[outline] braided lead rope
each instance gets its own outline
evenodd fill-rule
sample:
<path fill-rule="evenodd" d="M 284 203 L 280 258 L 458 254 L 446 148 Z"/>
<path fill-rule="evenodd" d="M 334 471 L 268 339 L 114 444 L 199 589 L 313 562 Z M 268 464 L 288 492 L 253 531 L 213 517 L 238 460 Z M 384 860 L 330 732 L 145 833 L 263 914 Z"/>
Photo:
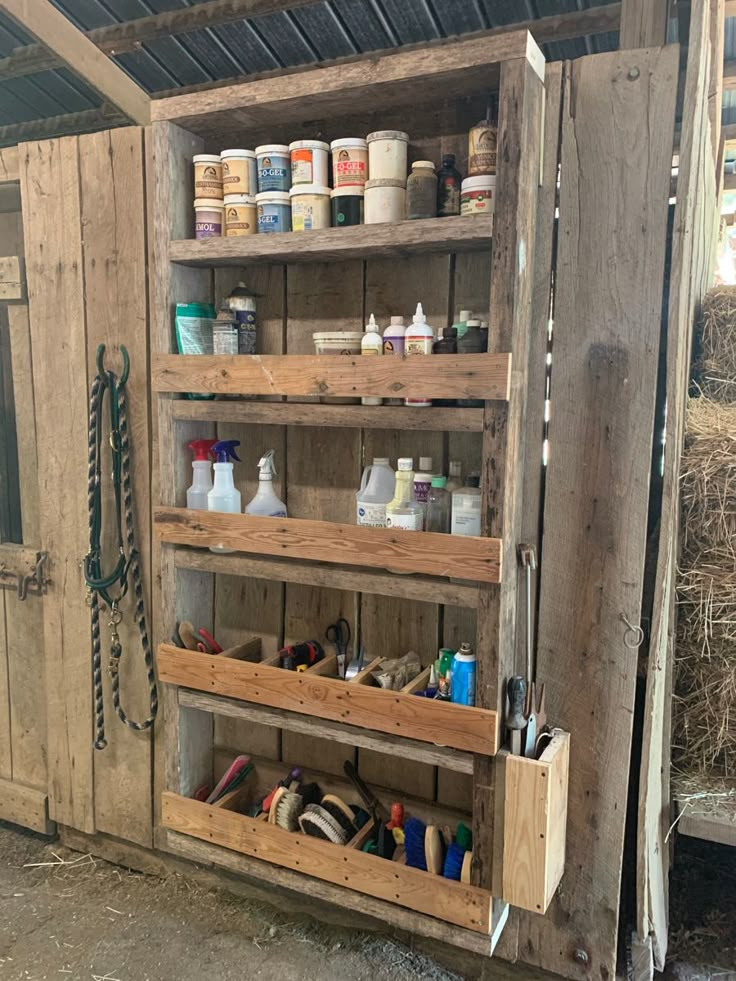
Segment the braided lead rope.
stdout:
<path fill-rule="evenodd" d="M 104 749 L 107 744 L 105 737 L 104 706 L 102 675 L 102 661 L 99 616 L 99 603 L 97 591 L 88 590 L 88 603 L 91 613 L 91 632 L 95 713 L 95 733 L 94 748 L 98 750 Z M 90 407 L 88 427 L 88 503 L 90 542 L 91 549 L 93 541 L 94 515 L 94 503 L 97 480 L 97 423 L 100 393 L 102 381 L 98 375 L 94 380 L 90 396 Z"/>

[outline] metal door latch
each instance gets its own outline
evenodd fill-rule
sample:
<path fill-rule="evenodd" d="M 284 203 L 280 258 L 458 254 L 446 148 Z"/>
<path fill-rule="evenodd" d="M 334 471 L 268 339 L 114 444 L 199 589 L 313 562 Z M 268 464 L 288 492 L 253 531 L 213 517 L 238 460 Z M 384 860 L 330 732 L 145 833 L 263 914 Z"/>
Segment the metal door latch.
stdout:
<path fill-rule="evenodd" d="M 51 581 L 45 574 L 44 567 L 49 554 L 45 551 L 38 551 L 36 555 L 36 561 L 35 566 L 29 573 L 15 572 L 4 565 L 0 565 L 0 587 L 7 589 L 15 589 L 19 600 L 24 601 L 30 593 L 34 595 L 45 595 L 48 591 L 48 586 Z"/>

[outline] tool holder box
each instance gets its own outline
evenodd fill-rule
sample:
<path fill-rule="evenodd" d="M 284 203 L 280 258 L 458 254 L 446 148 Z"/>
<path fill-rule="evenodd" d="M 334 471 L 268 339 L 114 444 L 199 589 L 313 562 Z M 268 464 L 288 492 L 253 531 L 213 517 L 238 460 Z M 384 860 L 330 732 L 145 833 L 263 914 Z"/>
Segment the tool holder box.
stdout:
<path fill-rule="evenodd" d="M 427 52 L 398 52 L 349 67 L 329 67 L 155 102 L 152 132 L 152 389 L 158 393 L 160 505 L 153 513 L 160 581 L 155 618 L 164 720 L 165 778 L 161 786 L 159 846 L 353 907 L 360 892 L 376 917 L 455 944 L 491 953 L 508 915 L 508 904 L 544 914 L 563 873 L 569 737 L 558 731 L 539 760 L 508 756 L 504 749 L 505 682 L 524 662 L 525 642 L 516 547 L 536 534 L 542 472 L 541 444 L 548 281 L 533 282 L 535 213 L 541 180 L 545 90 L 543 56 L 527 31 L 448 44 Z M 192 240 L 191 156 L 226 146 L 295 139 L 295 132 L 363 133 L 391 126 L 419 134 L 415 157 L 457 150 L 484 110 L 490 90 L 498 91 L 499 119 L 495 214 L 231 239 Z M 472 884 L 463 884 L 282 830 L 241 814 L 242 796 L 211 807 L 191 798 L 196 789 L 219 774 L 215 720 L 223 718 L 286 735 L 327 740 L 347 753 L 376 753 L 473 782 L 467 809 L 473 832 Z M 365 454 L 400 438 L 402 446 L 427 433 L 445 456 L 473 445 L 481 463 L 482 535 L 476 538 L 356 527 L 341 504 L 342 521 L 327 521 L 309 505 L 317 491 L 340 500 L 358 474 L 340 472 L 339 454 L 322 488 L 288 488 L 289 519 L 188 511 L 183 506 L 189 473 L 183 450 L 188 441 L 235 425 L 254 426 L 261 442 L 283 426 L 290 455 L 306 457 L 297 437 L 315 444 L 326 427 L 337 445 L 351 429 Z M 178 618 L 215 629 L 216 583 L 249 576 L 263 584 L 258 603 L 271 587 L 320 595 L 352 591 L 364 629 L 369 608 L 375 625 L 399 638 L 401 623 L 382 624 L 374 609 L 382 602 L 424 611 L 433 607 L 434 654 L 443 629 L 474 630 L 478 660 L 476 707 L 434 703 L 408 691 L 392 692 L 335 677 L 333 657 L 300 674 L 282 671 L 272 656 L 259 659 L 254 645 L 213 656 L 173 648 L 165 642 Z M 314 356 L 307 323 L 345 325 L 350 283 L 364 292 L 358 315 L 369 314 L 368 293 L 390 309 L 412 308 L 432 282 L 439 261 L 449 284 L 440 302 L 447 312 L 480 282 L 491 282 L 488 354 L 397 359 Z M 171 316 L 176 302 L 219 300 L 227 274 L 244 277 L 260 269 L 274 313 L 266 326 L 260 355 L 184 357 L 174 353 Z M 335 399 L 423 397 L 428 394 L 460 405 L 432 409 L 331 403 Z M 399 639 L 369 649 L 370 658 L 396 656 Z M 386 801 L 405 794 L 371 781 Z M 428 818 L 443 810 L 440 800 L 423 803 Z M 283 752 L 279 769 L 304 762 Z M 220 401 L 181 398 L 187 394 L 227 397 Z M 302 607 L 291 618 L 302 624 Z M 223 546 L 235 554 L 208 551 Z"/>

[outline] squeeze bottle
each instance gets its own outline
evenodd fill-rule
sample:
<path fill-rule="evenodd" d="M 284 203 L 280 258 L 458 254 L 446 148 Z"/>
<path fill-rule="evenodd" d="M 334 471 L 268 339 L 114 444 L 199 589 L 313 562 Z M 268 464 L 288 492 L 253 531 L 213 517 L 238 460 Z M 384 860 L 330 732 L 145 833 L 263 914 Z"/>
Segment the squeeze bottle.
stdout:
<path fill-rule="evenodd" d="M 375 320 L 374 314 L 371 312 L 361 343 L 361 353 L 363 356 L 370 355 L 383 355 L 383 339 Z M 382 397 L 370 396 L 363 396 L 361 399 L 361 404 L 366 405 L 381 405 L 383 401 Z"/>
<path fill-rule="evenodd" d="M 395 486 L 394 497 L 386 507 L 386 525 L 390 528 L 399 528 L 407 530 L 422 531 L 424 522 L 424 510 L 422 505 L 416 501 L 414 493 L 414 483 L 413 462 L 412 458 L 399 458 Z"/>
<path fill-rule="evenodd" d="M 232 460 L 240 461 L 235 449 L 241 442 L 237 440 L 222 440 L 214 443 L 211 451 L 216 458 L 214 466 L 214 484 L 207 496 L 208 511 L 241 514 L 241 493 L 234 485 Z M 237 551 L 223 546 L 212 546 L 209 551 L 220 553 Z"/>
<path fill-rule="evenodd" d="M 389 458 L 374 457 L 372 464 L 366 467 L 363 473 L 360 488 L 356 493 L 357 513 L 357 524 L 361 526 L 378 527 L 386 527 L 386 506 L 394 498 L 395 482 L 395 474 L 389 463 Z"/>
<path fill-rule="evenodd" d="M 188 509 L 208 510 L 208 494 L 213 485 L 212 478 L 212 464 L 210 460 L 211 450 L 216 441 L 212 439 L 192 440 L 187 447 L 193 451 L 193 483 L 187 490 L 186 500 Z"/>
<path fill-rule="evenodd" d="M 428 325 L 423 310 L 421 302 L 418 302 L 412 325 L 406 329 L 405 338 L 405 355 L 412 355 L 419 354 L 426 355 L 432 354 L 432 349 L 434 338 L 434 332 L 432 327 Z M 432 405 L 431 398 L 405 398 L 405 405 L 417 407 L 428 407 Z"/>
<path fill-rule="evenodd" d="M 274 461 L 275 450 L 271 449 L 262 456 L 258 463 L 259 473 L 259 483 L 257 492 L 245 509 L 245 514 L 273 517 L 287 517 L 286 505 L 278 498 L 273 489 L 273 477 L 276 473 Z"/>
<path fill-rule="evenodd" d="M 402 316 L 391 316 L 389 326 L 385 328 L 383 335 L 383 347 L 384 355 L 397 355 L 403 358 L 405 351 L 405 335 L 406 327 L 404 324 Z M 384 404 L 393 405 L 404 405 L 404 400 L 400 398 L 386 398 Z"/>

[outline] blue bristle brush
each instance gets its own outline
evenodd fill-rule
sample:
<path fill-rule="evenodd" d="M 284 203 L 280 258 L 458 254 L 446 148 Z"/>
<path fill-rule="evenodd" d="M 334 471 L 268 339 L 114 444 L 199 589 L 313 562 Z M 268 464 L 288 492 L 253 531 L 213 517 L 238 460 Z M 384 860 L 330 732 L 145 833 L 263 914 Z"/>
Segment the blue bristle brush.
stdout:
<path fill-rule="evenodd" d="M 454 841 L 447 849 L 443 870 L 443 877 L 455 880 L 460 882 L 465 853 L 465 849 Z"/>
<path fill-rule="evenodd" d="M 410 818 L 405 821 L 404 828 L 405 839 L 404 843 L 407 866 L 427 871 L 425 851 L 426 824 L 418 818 Z"/>

